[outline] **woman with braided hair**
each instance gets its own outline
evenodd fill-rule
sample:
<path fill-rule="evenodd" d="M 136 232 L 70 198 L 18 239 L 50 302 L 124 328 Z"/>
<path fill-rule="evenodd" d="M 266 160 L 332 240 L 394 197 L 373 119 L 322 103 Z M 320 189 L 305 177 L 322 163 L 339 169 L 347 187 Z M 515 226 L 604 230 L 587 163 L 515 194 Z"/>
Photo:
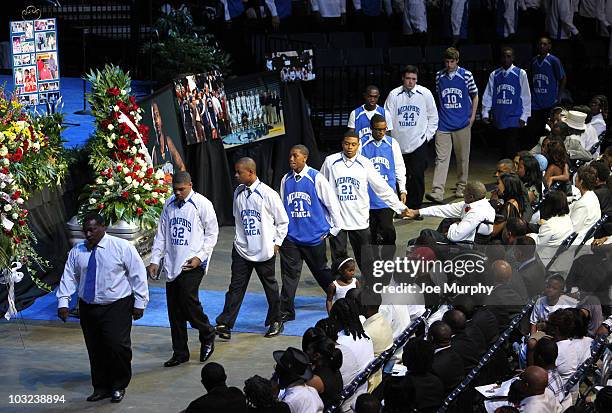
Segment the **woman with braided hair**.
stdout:
<path fill-rule="evenodd" d="M 248 413 L 290 413 L 289 407 L 286 403 L 279 401 L 274 393 L 271 382 L 261 376 L 255 375 L 245 381 L 244 389 L 244 393 L 246 397 L 248 409 Z"/>

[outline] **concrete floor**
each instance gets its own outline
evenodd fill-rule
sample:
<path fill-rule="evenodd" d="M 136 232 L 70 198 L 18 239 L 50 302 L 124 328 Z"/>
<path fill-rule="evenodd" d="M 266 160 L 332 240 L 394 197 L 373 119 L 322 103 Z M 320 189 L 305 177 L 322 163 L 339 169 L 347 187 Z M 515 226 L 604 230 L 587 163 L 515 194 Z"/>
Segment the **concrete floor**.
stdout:
<path fill-rule="evenodd" d="M 177 412 L 185 409 L 189 402 L 204 393 L 200 380 L 199 346 L 196 333 L 190 329 L 191 362 L 172 368 L 163 368 L 161 364 L 171 356 L 170 329 L 153 327 L 134 327 L 132 331 L 133 377 L 123 402 L 119 404 L 112 404 L 107 400 L 89 404 L 85 399 L 92 391 L 89 373 L 89 364 L 80 325 L 74 323 L 22 321 L 15 319 L 0 324 L 0 412 Z M 215 352 L 211 360 L 221 363 L 226 369 L 229 384 L 242 388 L 245 379 L 255 374 L 270 377 L 273 369 L 272 351 L 290 346 L 301 347 L 301 337 L 282 336 L 268 340 L 257 334 L 235 333 L 230 342 L 217 341 Z M 234 231 L 233 227 L 223 227 L 221 231 L 209 272 L 200 288 L 216 290 L 226 290 L 230 277 L 230 257 Z M 405 245 L 407 240 L 416 237 L 422 228 L 436 227 L 440 219 L 426 218 L 422 221 L 396 221 L 397 246 Z M 491 184 L 495 161 L 486 161 L 487 157 L 496 159 L 496 155 L 480 153 L 472 155 L 471 178 Z M 10 395 L 56 395 L 65 397 L 65 402 L 56 404 L 10 404 Z M 318 295 L 322 293 L 305 265 L 298 291 L 299 295 Z M 259 282 L 254 275 L 249 285 L 249 291 L 263 291 Z M 455 167 L 451 164 L 448 183 L 453 184 Z M 433 167 L 429 167 L 426 182 L 431 185 Z M 150 284 L 164 286 L 159 281 Z M 277 259 L 277 278 L 280 272 Z"/>

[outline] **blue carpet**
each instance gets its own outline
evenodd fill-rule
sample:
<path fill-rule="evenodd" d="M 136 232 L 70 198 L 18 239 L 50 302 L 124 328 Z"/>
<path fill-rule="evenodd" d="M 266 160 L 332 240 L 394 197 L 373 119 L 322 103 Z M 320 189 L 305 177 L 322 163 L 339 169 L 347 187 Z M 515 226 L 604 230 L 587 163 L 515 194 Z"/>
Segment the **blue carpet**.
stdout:
<path fill-rule="evenodd" d="M 62 134 L 62 138 L 66 141 L 64 145 L 67 149 L 84 145 L 94 131 L 94 120 L 93 116 L 87 115 L 76 115 L 75 112 L 83 109 L 83 80 L 79 78 L 65 77 L 61 77 L 60 82 L 60 89 L 64 106 L 63 111 L 65 114 L 65 124 L 66 128 Z M 146 83 L 138 81 L 132 81 L 132 93 L 136 95 L 137 99 L 147 94 Z M 14 88 L 12 75 L 0 75 L 0 86 L 5 84 L 5 91 L 7 95 L 11 94 Z M 90 84 L 87 82 L 87 92 L 90 93 Z M 44 106 L 40 106 L 40 110 L 45 111 Z M 89 104 L 85 105 L 89 110 Z"/>
<path fill-rule="evenodd" d="M 296 320 L 285 324 L 284 335 L 295 336 L 302 336 L 305 330 L 315 324 L 318 320 L 327 316 L 325 309 L 325 298 L 323 295 L 318 297 L 310 296 L 296 297 Z M 263 326 L 267 310 L 267 302 L 264 293 L 247 293 L 244 300 L 233 331 L 239 332 L 264 333 L 267 329 Z M 139 326 L 169 327 L 165 294 L 165 288 L 149 287 L 150 301 L 145 311 L 143 318 L 133 323 Z M 57 300 L 54 292 L 37 299 L 33 305 L 21 312 L 21 318 L 32 320 L 57 320 Z M 199 296 L 205 311 L 213 325 L 216 317 L 223 310 L 225 292 L 217 291 L 200 290 Z M 70 317 L 69 321 L 75 322 L 79 319 Z"/>

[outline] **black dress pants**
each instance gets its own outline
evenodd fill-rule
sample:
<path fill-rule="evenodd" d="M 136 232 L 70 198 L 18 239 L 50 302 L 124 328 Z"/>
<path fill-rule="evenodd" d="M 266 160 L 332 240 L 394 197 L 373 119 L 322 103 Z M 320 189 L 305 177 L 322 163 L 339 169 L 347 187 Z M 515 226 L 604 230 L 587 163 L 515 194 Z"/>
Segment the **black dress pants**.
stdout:
<path fill-rule="evenodd" d="M 347 237 L 350 242 L 358 265 L 361 272 L 362 277 L 371 277 L 372 273 L 373 257 L 371 245 L 369 244 L 370 238 L 369 228 L 360 230 L 341 230 L 336 237 L 330 236 L 330 244 L 332 261 L 336 262 L 343 257 L 347 257 Z"/>
<path fill-rule="evenodd" d="M 187 321 L 193 328 L 199 330 L 199 339 L 201 343 L 206 343 L 215 339 L 215 330 L 210 324 L 208 317 L 204 312 L 199 297 L 199 287 L 204 275 L 204 270 L 201 266 L 195 269 L 181 272 L 178 277 L 171 281 L 166 283 L 166 293 L 168 314 L 171 331 L 173 353 L 174 357 L 183 360 L 188 360 L 190 356 L 188 345 Z"/>
<path fill-rule="evenodd" d="M 131 295 L 120 299 L 110 304 L 103 305 L 97 304 L 89 304 L 80 299 L 79 301 L 80 323 L 84 336 L 90 362 L 92 383 L 95 392 L 102 393 L 125 389 L 131 380 L 131 362 L 132 358 L 131 337 L 132 316 L 135 298 Z"/>
<path fill-rule="evenodd" d="M 278 284 L 275 277 L 275 256 L 263 262 L 256 262 L 247 260 L 240 255 L 234 247 L 232 250 L 231 279 L 229 287 L 225 297 L 225 302 L 223 311 L 216 319 L 217 324 L 223 324 L 227 326 L 231 329 L 234 325 L 244 298 L 253 269 L 255 270 L 262 284 L 268 303 L 268 311 L 265 322 L 266 326 L 280 320 L 280 301 Z"/>
<path fill-rule="evenodd" d="M 317 245 L 312 246 L 296 244 L 285 238 L 280 250 L 282 286 L 280 300 L 281 300 L 280 309 L 282 315 L 285 320 L 295 320 L 295 315 L 294 300 L 300 277 L 303 262 L 304 260 L 322 290 L 326 293 L 329 286 L 334 280 L 327 262 L 326 251 L 326 245 L 324 240 Z"/>
<path fill-rule="evenodd" d="M 428 165 L 428 154 L 427 143 L 426 141 L 412 153 L 407 153 L 403 154 L 404 161 L 407 173 L 406 178 L 406 182 L 407 200 L 406 205 L 412 209 L 419 209 L 422 203 L 423 197 L 425 193 L 425 171 Z"/>

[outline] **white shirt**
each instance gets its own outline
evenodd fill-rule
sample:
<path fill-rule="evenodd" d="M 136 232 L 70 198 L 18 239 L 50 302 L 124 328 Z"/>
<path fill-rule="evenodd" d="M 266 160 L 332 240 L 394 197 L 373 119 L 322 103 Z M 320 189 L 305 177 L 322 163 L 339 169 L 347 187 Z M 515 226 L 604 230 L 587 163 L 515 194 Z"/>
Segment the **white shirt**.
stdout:
<path fill-rule="evenodd" d="M 606 17 L 606 0 L 581 0 L 578 4 L 578 14 L 583 17 L 597 19 L 602 25 L 604 27 L 608 26 L 609 24 Z"/>
<path fill-rule="evenodd" d="M 319 12 L 321 16 L 325 18 L 336 18 L 346 13 L 346 0 L 310 0 L 311 5 L 313 12 Z"/>
<path fill-rule="evenodd" d="M 135 247 L 129 241 L 105 234 L 98 244 L 95 249 L 96 271 L 95 294 L 93 304 L 109 304 L 128 296 L 134 294 L 135 298 L 134 308 L 144 309 L 149 300 L 146 268 Z M 58 308 L 67 307 L 73 293 L 78 290 L 79 297 L 83 297 L 88 264 L 92 252 L 88 250 L 84 241 L 77 244 L 70 250 L 56 295 L 58 299 Z"/>
<path fill-rule="evenodd" d="M 428 207 L 419 210 L 419 215 L 446 218 L 461 218 L 460 222 L 452 224 L 448 230 L 447 237 L 451 242 L 468 241 L 474 241 L 477 228 L 480 235 L 487 235 L 491 234 L 495 217 L 495 211 L 486 198 L 467 204 L 464 202 L 458 202 L 446 205 L 440 205 Z M 479 225 L 484 221 L 492 223 Z"/>
<path fill-rule="evenodd" d="M 547 321 L 550 314 L 555 311 L 560 309 L 569 308 L 575 308 L 579 302 L 573 298 L 566 295 L 561 295 L 557 303 L 553 305 L 548 304 L 547 297 L 540 297 L 536 302 L 533 308 L 530 318 L 530 324 L 536 324 L 542 322 Z"/>
<path fill-rule="evenodd" d="M 521 2 L 518 0 L 502 0 L 504 4 L 504 9 L 502 25 L 502 36 L 504 39 L 516 33 L 517 21 L 518 4 L 516 4 Z"/>
<path fill-rule="evenodd" d="M 465 3 L 469 0 L 449 0 L 451 4 L 451 14 L 450 18 L 452 35 L 457 37 L 461 35 L 461 30 L 463 23 L 464 17 L 467 18 L 465 11 Z"/>
<path fill-rule="evenodd" d="M 596 195 L 593 191 L 586 191 L 578 200 L 573 202 L 570 206 L 570 216 L 573 225 L 574 231 L 578 233 L 578 236 L 573 244 L 575 245 L 579 245 L 586 233 L 601 217 L 601 211 L 599 201 Z"/>
<path fill-rule="evenodd" d="M 557 342 L 558 354 L 555 364 L 563 382 L 566 383 L 569 378 L 575 373 L 579 364 L 579 359 L 570 339 L 568 339 Z"/>
<path fill-rule="evenodd" d="M 368 191 L 368 186 L 391 208 L 399 214 L 407 208 L 398 198 L 395 193 L 375 168 L 370 160 L 361 155 L 357 155 L 351 159 L 347 158 L 344 153 L 341 152 L 327 156 L 320 171 L 335 190 L 340 204 L 340 212 L 344 225 L 342 229 L 347 230 L 357 230 L 369 228 L 369 211 L 370 203 Z"/>
<path fill-rule="evenodd" d="M 575 2 L 571 0 L 545 0 L 544 5 L 546 13 L 545 21 L 547 30 L 550 34 L 553 40 L 567 39 L 572 35 L 578 34 L 578 30 L 573 23 L 575 5 Z"/>
<path fill-rule="evenodd" d="M 353 381 L 362 370 L 362 364 L 357 357 L 353 349 L 345 343 L 343 344 L 339 341 L 336 346 L 342 353 L 342 363 L 340 370 L 341 375 L 344 387 L 345 386 Z M 367 391 L 367 382 L 359 386 L 353 395 L 344 401 L 341 407 L 342 411 L 346 413 L 354 413 L 351 407 L 359 395 Z M 339 335 L 343 333 L 340 331 Z"/>
<path fill-rule="evenodd" d="M 385 102 L 385 108 L 391 115 L 393 126 L 391 134 L 398 142 L 403 153 L 412 153 L 423 144 L 427 141 L 433 139 L 438 126 L 438 114 L 434 98 L 430 90 L 418 84 L 409 92 L 402 86 L 397 87 L 390 92 Z"/>
<path fill-rule="evenodd" d="M 574 135 L 569 136 L 573 136 L 580 141 L 580 143 L 586 151 L 590 151 L 593 145 L 598 142 L 599 135 L 595 127 L 590 123 L 585 125 L 585 131 L 578 136 Z M 589 154 L 589 159 L 593 158 L 594 154 Z M 599 147 L 595 153 L 599 155 Z"/>
<path fill-rule="evenodd" d="M 395 167 L 397 185 L 400 189 L 400 193 L 406 193 L 406 169 L 402 154 L 401 149 L 398 142 L 393 138 L 389 136 L 385 136 L 384 138 L 379 141 L 377 141 L 374 137 L 370 137 L 365 143 L 361 145 L 361 150 L 367 145 L 374 145 L 378 147 L 383 144 L 391 145 Z"/>
<path fill-rule="evenodd" d="M 217 242 L 219 232 L 216 214 L 212 203 L 204 196 L 192 190 L 186 198 L 184 204 L 179 209 L 175 196 L 171 196 L 165 203 L 160 219 L 151 254 L 151 264 L 159 264 L 164 257 L 164 268 L 166 272 L 168 281 L 174 280 L 182 271 L 182 267 L 189 258 L 198 257 L 202 263 L 203 267 L 207 269 L 213 249 Z"/>
<path fill-rule="evenodd" d="M 528 79 L 526 71 L 522 69 L 519 69 L 521 92 L 522 113 L 520 119 L 526 122 L 531 115 L 531 97 Z M 482 118 L 489 118 L 489 113 L 493 105 L 494 85 L 494 76 L 496 71 L 492 71 L 489 77 L 488 83 L 485 89 L 482 100 Z M 507 69 L 499 68 L 505 75 L 509 75 L 511 70 L 516 66 L 512 65 Z"/>
<path fill-rule="evenodd" d="M 424 0 L 404 0 L 403 15 L 403 35 L 411 35 L 415 33 L 422 33 L 427 32 L 427 8 Z"/>
<path fill-rule="evenodd" d="M 323 413 L 324 405 L 316 389 L 305 384 L 294 386 L 286 388 L 281 400 L 285 402 L 289 406 L 291 413 Z"/>
<path fill-rule="evenodd" d="M 522 400 L 519 407 L 519 411 L 522 413 L 561 413 L 562 411 L 561 405 L 550 389 L 547 388 L 543 394 L 527 397 Z"/>
<path fill-rule="evenodd" d="M 537 234 L 531 233 L 527 235 L 530 236 L 536 241 L 536 245 L 541 246 L 559 246 L 573 231 L 573 224 L 569 214 L 561 216 L 554 216 L 547 220 L 541 225 Z M 542 254 L 540 257 L 543 259 Z"/>
<path fill-rule="evenodd" d="M 335 191 L 325 177 L 320 173 L 315 175 L 315 189 L 321 203 L 325 206 L 326 218 L 330 226 L 330 233 L 332 236 L 336 236 L 342 228 L 342 217 L 340 213 L 340 206 Z M 285 199 L 285 183 L 287 180 L 288 175 L 287 174 L 282 177 L 280 188 L 280 194 L 281 200 Z M 310 178 L 308 172 L 311 168 L 306 164 L 299 174 L 302 177 Z M 296 172 L 292 172 L 289 179 L 295 179 Z"/>
<path fill-rule="evenodd" d="M 251 186 L 239 185 L 234 192 L 233 212 L 235 220 L 235 233 L 234 246 L 238 254 L 248 261 L 262 262 L 274 257 L 274 245 L 281 246 L 288 230 L 288 218 L 280 197 L 272 188 L 257 179 Z"/>
<path fill-rule="evenodd" d="M 604 132 L 605 132 L 607 127 L 604 118 L 603 120 L 603 115 L 600 113 L 592 117 L 591 121 L 587 124 L 587 126 L 591 126 L 595 129 L 597 137 L 598 137 Z"/>

